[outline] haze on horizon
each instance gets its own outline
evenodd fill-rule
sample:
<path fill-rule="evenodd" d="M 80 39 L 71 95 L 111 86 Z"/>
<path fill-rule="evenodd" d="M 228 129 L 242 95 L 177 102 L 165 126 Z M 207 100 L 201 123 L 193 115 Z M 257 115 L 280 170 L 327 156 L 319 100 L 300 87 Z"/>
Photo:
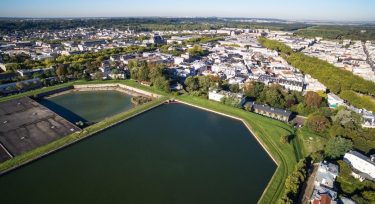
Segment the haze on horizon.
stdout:
<path fill-rule="evenodd" d="M 30 17 L 34 18 L 69 17 L 147 17 L 151 16 L 170 17 L 208 17 L 212 16 L 221 17 L 242 17 L 265 18 L 274 18 L 290 20 L 314 20 L 337 21 L 375 21 L 375 1 L 371 0 L 297 0 L 270 0 L 266 1 L 252 0 L 234 0 L 230 1 L 218 0 L 153 0 L 155 1 L 145 0 L 73 0 L 56 1 L 48 0 L 1 0 L 0 5 L 0 17 Z"/>

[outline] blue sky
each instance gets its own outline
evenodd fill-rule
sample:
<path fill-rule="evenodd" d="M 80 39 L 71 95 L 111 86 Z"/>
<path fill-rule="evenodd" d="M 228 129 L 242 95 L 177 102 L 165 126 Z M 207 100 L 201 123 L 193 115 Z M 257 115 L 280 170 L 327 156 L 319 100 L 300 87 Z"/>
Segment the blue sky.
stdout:
<path fill-rule="evenodd" d="M 207 16 L 232 17 L 258 17 L 287 19 L 308 20 L 363 21 L 364 20 L 375 21 L 375 0 L 0 0 L 0 16 L 3 17 L 116 17 L 139 16 L 178 16 L 182 17 Z"/>

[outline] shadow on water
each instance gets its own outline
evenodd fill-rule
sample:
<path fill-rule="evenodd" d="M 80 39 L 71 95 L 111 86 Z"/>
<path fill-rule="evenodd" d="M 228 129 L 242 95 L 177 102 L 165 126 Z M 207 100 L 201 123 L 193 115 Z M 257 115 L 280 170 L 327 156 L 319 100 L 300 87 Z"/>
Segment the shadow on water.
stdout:
<path fill-rule="evenodd" d="M 62 117 L 74 124 L 78 123 L 77 122 L 89 123 L 91 122 L 82 117 L 76 114 L 70 110 L 54 102 L 47 99 L 42 99 L 37 101 L 39 102 L 39 103 L 48 108 Z"/>

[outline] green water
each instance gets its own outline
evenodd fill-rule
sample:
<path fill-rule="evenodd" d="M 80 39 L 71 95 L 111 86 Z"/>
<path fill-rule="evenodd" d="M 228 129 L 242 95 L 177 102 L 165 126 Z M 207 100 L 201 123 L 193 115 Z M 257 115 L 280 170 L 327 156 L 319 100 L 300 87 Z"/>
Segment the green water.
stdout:
<path fill-rule="evenodd" d="M 161 106 L 93 136 L 76 144 L 19 169 L 0 177 L 0 203 L 90 203 L 169 204 L 194 204 L 221 203 L 230 204 L 253 203 L 257 202 L 275 170 L 276 166 L 271 159 L 244 126 L 238 121 L 180 104 L 170 104 Z"/>
<path fill-rule="evenodd" d="M 39 102 L 43 105 L 52 110 L 71 122 L 75 123 L 79 121 L 86 122 L 88 121 L 93 122 L 97 122 L 103 119 L 130 109 L 133 107 L 133 106 L 130 100 L 132 96 L 116 91 L 88 91 L 86 92 L 72 92 L 47 99 L 43 99 Z"/>

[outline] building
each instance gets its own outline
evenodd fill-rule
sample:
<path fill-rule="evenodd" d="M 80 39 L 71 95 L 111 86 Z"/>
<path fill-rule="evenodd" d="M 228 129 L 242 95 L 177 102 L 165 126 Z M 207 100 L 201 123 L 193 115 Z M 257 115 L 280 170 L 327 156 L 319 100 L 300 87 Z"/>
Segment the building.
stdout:
<path fill-rule="evenodd" d="M 322 186 L 333 189 L 335 180 L 338 175 L 338 166 L 334 164 L 329 163 L 325 161 L 319 163 L 319 166 L 315 177 L 314 184 L 316 187 L 321 186 Z"/>
<path fill-rule="evenodd" d="M 262 115 L 278 120 L 285 122 L 289 122 L 291 118 L 292 114 L 292 112 L 282 109 L 270 107 L 271 106 L 255 104 L 255 102 L 247 102 L 242 105 L 246 108 L 246 109 L 254 112 L 258 114 Z"/>
<path fill-rule="evenodd" d="M 226 91 L 220 90 L 211 90 L 213 91 L 209 91 L 208 97 L 210 101 L 211 100 L 221 102 L 221 100 L 225 97 L 231 97 L 236 98 L 240 101 L 243 97 L 243 94 L 238 93 L 234 93 Z"/>
<path fill-rule="evenodd" d="M 320 186 L 315 188 L 314 189 L 310 202 L 312 204 L 335 204 L 337 203 L 336 198 L 337 200 L 337 192 L 334 191 L 330 189 Z"/>
<path fill-rule="evenodd" d="M 53 71 L 53 68 L 41 68 L 39 69 L 27 69 L 17 70 L 17 71 L 20 75 L 20 76 L 24 77 L 25 76 L 32 78 L 34 74 L 43 74 L 47 71 Z"/>
<path fill-rule="evenodd" d="M 366 179 L 370 180 L 375 181 L 375 157 L 372 158 L 372 160 L 364 155 L 358 152 L 354 151 L 350 151 L 344 155 L 344 161 L 349 164 L 352 168 L 353 172 L 352 171 L 352 175 L 362 181 Z"/>
<path fill-rule="evenodd" d="M 42 86 L 42 85 L 39 78 L 34 78 L 36 79 L 31 79 L 22 81 L 4 84 L 0 85 L 0 95 L 6 95 L 16 93 L 18 93 L 22 91 L 30 90 L 43 87 Z"/>
<path fill-rule="evenodd" d="M 332 93 L 328 93 L 327 96 L 328 96 L 328 100 L 329 106 L 330 108 L 334 108 L 334 109 L 340 106 L 345 105 L 344 100 L 340 98 L 336 95 Z"/>

